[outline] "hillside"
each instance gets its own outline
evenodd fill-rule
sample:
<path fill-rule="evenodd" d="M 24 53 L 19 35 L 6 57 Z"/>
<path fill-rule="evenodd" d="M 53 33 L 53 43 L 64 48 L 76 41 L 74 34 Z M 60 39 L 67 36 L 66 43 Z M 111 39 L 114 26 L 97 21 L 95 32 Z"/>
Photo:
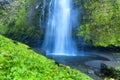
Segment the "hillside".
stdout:
<path fill-rule="evenodd" d="M 55 64 L 55 61 L 48 59 L 45 57 L 36 53 L 27 46 L 18 42 L 11 40 L 0 35 L 0 80 L 52 80 L 50 79 L 55 80 L 92 80 L 91 78 L 80 72 L 74 69 L 72 69 L 68 66 L 65 66 L 61 64 L 59 65 Z"/>

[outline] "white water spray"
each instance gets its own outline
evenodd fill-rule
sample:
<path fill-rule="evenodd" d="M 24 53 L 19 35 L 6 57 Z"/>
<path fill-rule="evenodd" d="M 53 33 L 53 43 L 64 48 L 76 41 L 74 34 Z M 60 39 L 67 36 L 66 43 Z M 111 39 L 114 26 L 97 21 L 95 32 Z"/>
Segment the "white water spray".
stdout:
<path fill-rule="evenodd" d="M 47 53 L 47 55 L 75 55 L 77 52 L 76 47 L 72 39 L 72 22 L 71 18 L 72 12 L 71 13 L 72 9 L 72 0 L 51 0 L 49 3 L 49 15 L 47 25 L 45 39 L 43 44 L 43 48 Z"/>

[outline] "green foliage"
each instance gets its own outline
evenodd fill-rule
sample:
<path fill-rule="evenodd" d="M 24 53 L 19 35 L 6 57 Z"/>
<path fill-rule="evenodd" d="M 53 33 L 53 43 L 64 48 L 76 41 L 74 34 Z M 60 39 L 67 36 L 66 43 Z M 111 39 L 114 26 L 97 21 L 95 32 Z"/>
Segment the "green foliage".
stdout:
<path fill-rule="evenodd" d="M 4 24 L 0 22 L 0 34 L 5 34 L 7 30 L 7 28 Z"/>
<path fill-rule="evenodd" d="M 29 49 L 29 47 L 25 45 L 15 41 L 11 40 L 8 39 L 0 35 L 0 80 L 94 80 L 84 74 L 74 69 L 72 69 L 68 66 L 65 66 L 61 64 L 59 66 L 55 64 L 55 61 L 48 59 L 45 57 L 40 55 Z"/>
<path fill-rule="evenodd" d="M 23 42 L 30 45 L 31 46 L 35 46 L 35 42 L 36 42 L 42 38 L 43 37 L 43 33 L 41 32 L 40 32 L 37 21 L 39 21 L 38 19 L 36 22 L 36 16 L 34 12 L 35 4 L 34 0 L 14 0 L 16 1 L 12 1 L 9 6 L 4 9 L 2 8 L 0 8 L 0 34 L 2 34 L 10 38 L 18 41 Z M 39 17 L 40 16 L 37 16 L 37 20 Z M 37 23 L 34 23 L 35 22 Z"/>
<path fill-rule="evenodd" d="M 85 14 L 84 14 L 82 19 L 83 19 L 82 25 L 81 25 L 79 29 L 80 31 L 79 35 L 84 37 L 86 41 L 96 46 L 105 46 L 103 47 L 112 46 L 120 46 L 120 18 L 120 1 L 118 0 L 113 1 L 109 0 L 89 0 L 89 2 L 86 2 L 84 5 L 85 10 Z"/>

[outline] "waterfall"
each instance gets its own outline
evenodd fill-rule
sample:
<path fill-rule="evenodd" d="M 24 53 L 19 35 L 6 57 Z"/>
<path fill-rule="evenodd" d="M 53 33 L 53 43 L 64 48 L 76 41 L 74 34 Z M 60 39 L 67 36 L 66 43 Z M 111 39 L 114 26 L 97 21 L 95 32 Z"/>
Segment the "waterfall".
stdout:
<path fill-rule="evenodd" d="M 40 21 L 40 22 L 39 26 L 42 27 L 44 26 L 45 18 L 45 11 L 47 4 L 46 5 L 46 0 L 43 0 L 43 4 L 42 2 L 43 6 L 41 8 Z M 36 8 L 37 8 L 41 5 L 37 5 Z"/>
<path fill-rule="evenodd" d="M 72 22 L 71 18 L 72 12 L 72 0 L 50 0 L 49 4 L 48 19 L 47 24 L 46 33 L 42 48 L 46 51 L 47 55 L 75 55 L 77 52 L 76 47 L 72 39 Z"/>

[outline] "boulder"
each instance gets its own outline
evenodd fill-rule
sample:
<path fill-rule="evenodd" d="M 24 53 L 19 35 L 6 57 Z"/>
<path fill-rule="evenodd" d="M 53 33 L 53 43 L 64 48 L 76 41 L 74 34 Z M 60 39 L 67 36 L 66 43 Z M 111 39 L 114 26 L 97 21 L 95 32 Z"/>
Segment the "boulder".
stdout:
<path fill-rule="evenodd" d="M 104 77 L 109 77 L 117 79 L 115 80 L 120 80 L 120 61 L 103 61 L 101 64 L 101 73 L 103 73 Z"/>
<path fill-rule="evenodd" d="M 40 54 L 44 56 L 46 56 L 46 52 L 42 49 L 38 48 L 34 48 L 34 52 L 35 51 Z"/>
<path fill-rule="evenodd" d="M 6 8 L 9 4 L 10 6 L 10 2 L 6 0 L 0 0 L 0 8 Z"/>

